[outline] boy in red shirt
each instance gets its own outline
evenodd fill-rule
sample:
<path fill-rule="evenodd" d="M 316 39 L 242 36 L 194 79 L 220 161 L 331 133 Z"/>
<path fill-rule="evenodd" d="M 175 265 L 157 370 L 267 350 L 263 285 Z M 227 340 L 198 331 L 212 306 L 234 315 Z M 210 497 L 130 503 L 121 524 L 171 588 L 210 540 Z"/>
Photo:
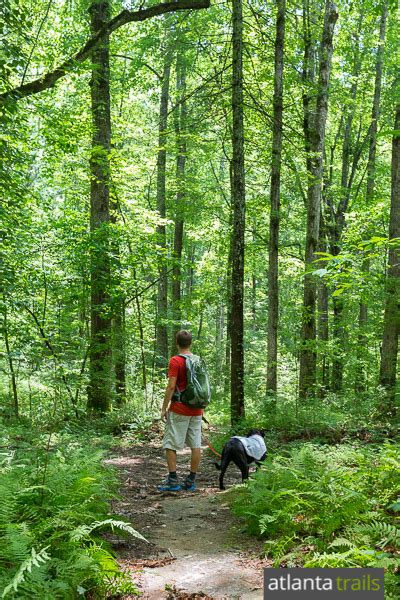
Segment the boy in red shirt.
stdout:
<path fill-rule="evenodd" d="M 161 419 L 166 422 L 163 444 L 166 454 L 169 473 L 164 483 L 157 488 L 161 491 L 178 491 L 182 489 L 193 492 L 196 488 L 195 480 L 201 457 L 201 425 L 203 409 L 194 409 L 184 404 L 173 394 L 177 391 L 182 392 L 186 387 L 186 359 L 181 356 L 173 356 L 169 362 L 168 375 L 169 379 L 161 412 Z M 186 445 L 191 448 L 191 461 L 190 472 L 181 486 L 179 483 L 176 470 L 176 452 Z M 178 354 L 191 355 L 192 334 L 185 330 L 180 330 L 176 336 Z"/>

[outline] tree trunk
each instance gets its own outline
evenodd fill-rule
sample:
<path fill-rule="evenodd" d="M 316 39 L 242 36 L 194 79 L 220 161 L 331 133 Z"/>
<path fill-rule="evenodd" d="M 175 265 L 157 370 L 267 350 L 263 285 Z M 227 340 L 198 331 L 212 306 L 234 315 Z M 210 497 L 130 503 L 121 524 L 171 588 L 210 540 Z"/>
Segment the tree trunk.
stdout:
<path fill-rule="evenodd" d="M 185 180 L 185 174 L 186 154 L 187 150 L 186 143 L 186 103 L 185 99 L 186 89 L 186 66 L 183 60 L 178 57 L 177 62 L 177 100 L 179 104 L 176 109 L 175 128 L 177 139 L 177 149 L 176 172 L 177 188 L 175 218 L 174 243 L 174 257 L 172 288 L 173 324 L 172 347 L 172 353 L 174 353 L 176 346 L 175 337 L 181 326 L 181 321 L 182 317 L 181 310 L 181 266 L 183 242 L 184 224 Z"/>
<path fill-rule="evenodd" d="M 167 326 L 168 308 L 168 300 L 167 296 L 168 284 L 166 258 L 166 228 L 165 224 L 159 224 L 157 228 L 158 244 L 162 252 L 159 270 L 157 321 L 156 348 L 156 367 L 161 370 L 165 370 L 168 363 L 168 330 Z M 168 105 L 171 63 L 172 59 L 168 51 L 164 61 L 162 85 L 160 101 L 159 124 L 159 136 L 157 166 L 157 209 L 161 218 L 165 220 L 166 214 L 166 154 Z"/>
<path fill-rule="evenodd" d="M 361 11 L 357 24 L 357 28 L 354 35 L 354 55 L 352 71 L 352 82 L 349 95 L 349 106 L 345 108 L 342 118 L 344 125 L 344 132 L 342 146 L 341 183 L 339 202 L 336 211 L 331 211 L 332 221 L 330 231 L 330 251 L 335 257 L 340 253 L 342 235 L 345 224 L 345 214 L 349 205 L 352 181 L 349 176 L 352 147 L 352 133 L 359 76 L 361 68 L 361 56 L 359 40 L 359 34 L 362 29 L 364 15 Z M 334 357 L 332 363 L 332 379 L 331 384 L 332 390 L 338 393 L 342 391 L 344 369 L 343 358 L 343 349 L 345 329 L 342 320 L 344 306 L 341 298 L 333 296 L 334 320 L 332 331 L 334 339 Z"/>
<path fill-rule="evenodd" d="M 327 347 L 329 339 L 329 300 L 328 287 L 326 282 L 323 278 L 318 284 L 318 339 L 321 344 L 321 350 L 319 353 L 321 378 L 320 378 L 319 393 L 320 397 L 324 397 L 329 389 L 329 362 L 327 359 Z M 320 231 L 318 249 L 319 252 L 327 252 L 327 245 L 325 220 L 321 211 L 320 224 Z"/>
<path fill-rule="evenodd" d="M 398 342 L 400 331 L 400 248 L 399 244 L 400 234 L 400 113 L 400 104 L 396 109 L 392 147 L 391 207 L 390 213 L 389 234 L 389 240 L 397 239 L 397 242 L 390 246 L 386 287 L 386 296 L 380 370 L 380 383 L 386 390 L 386 396 L 381 405 L 382 415 L 391 417 L 395 415 L 396 409 L 395 395 L 396 391 L 396 375 L 398 348 Z"/>
<path fill-rule="evenodd" d="M 224 396 L 226 397 L 230 396 L 231 373 L 231 313 L 232 291 L 232 267 L 233 245 L 233 236 L 232 234 L 233 218 L 232 191 L 233 187 L 233 171 L 232 162 L 230 159 L 229 164 L 229 172 L 230 194 L 228 201 L 228 209 L 229 213 L 228 218 L 228 234 L 227 238 L 228 246 L 228 252 L 226 265 L 225 280 L 226 326 L 225 360 L 224 377 Z"/>
<path fill-rule="evenodd" d="M 374 196 L 375 180 L 377 130 L 380 110 L 380 105 L 383 65 L 387 15 L 387 3 L 383 2 L 382 13 L 380 22 L 379 45 L 377 51 L 375 78 L 374 95 L 371 116 L 371 123 L 369 133 L 369 150 L 367 166 L 366 201 L 367 206 L 370 206 Z M 355 388 L 358 393 L 363 392 L 366 388 L 366 375 L 362 355 L 362 351 L 367 345 L 366 329 L 368 318 L 368 307 L 365 301 L 361 298 L 359 309 L 358 357 L 355 382 Z M 364 258 L 362 265 L 365 280 L 368 276 L 370 265 L 370 259 Z"/>
<path fill-rule="evenodd" d="M 335 153 L 343 122 L 343 116 L 339 124 L 333 143 L 330 148 L 330 154 L 329 165 L 325 164 L 323 187 L 321 212 L 320 216 L 319 239 L 318 251 L 325 253 L 328 251 L 328 236 L 333 237 L 336 212 L 333 209 L 333 193 L 332 188 L 333 184 L 334 164 Z M 318 331 L 319 349 L 320 371 L 321 375 L 320 379 L 319 392 L 320 397 L 324 397 L 330 388 L 330 379 L 329 381 L 330 370 L 328 345 L 329 339 L 329 291 L 327 281 L 323 278 L 318 283 Z M 319 264 L 320 268 L 325 268 L 325 262 L 320 260 Z"/>
<path fill-rule="evenodd" d="M 311 127 L 309 138 L 311 153 L 308 153 L 309 179 L 307 195 L 307 226 L 305 256 L 306 269 L 312 268 L 318 243 L 321 201 L 321 188 L 323 165 L 325 130 L 328 107 L 328 87 L 330 75 L 333 46 L 333 36 L 335 24 L 338 17 L 336 7 L 330 0 L 326 1 L 320 56 L 318 90 L 316 102 L 315 120 Z M 312 274 L 306 272 L 304 282 L 304 289 L 301 337 L 302 343 L 300 354 L 299 397 L 305 398 L 315 393 L 316 383 L 316 325 L 315 320 L 316 298 L 316 282 Z"/>
<path fill-rule="evenodd" d="M 194 270 L 195 250 L 194 243 L 192 242 L 189 247 L 189 264 L 187 273 L 186 278 L 186 294 L 189 298 L 192 294 L 193 287 L 194 281 Z"/>
<path fill-rule="evenodd" d="M 232 209 L 230 206 L 229 221 L 229 241 L 228 239 L 229 247 L 226 271 L 226 303 L 227 307 L 226 316 L 226 335 L 225 358 L 224 396 L 228 396 L 230 391 L 231 369 L 231 320 L 232 312 L 231 308 L 232 296 L 232 278 L 233 244 L 232 222 L 233 220 Z"/>
<path fill-rule="evenodd" d="M 333 392 L 338 393 L 342 390 L 343 380 L 343 345 L 344 337 L 343 314 L 344 306 L 342 296 L 332 296 L 333 304 L 333 323 L 332 332 L 336 342 L 336 346 L 332 361 L 331 388 Z"/>
<path fill-rule="evenodd" d="M 285 26 L 285 0 L 277 0 L 277 9 L 278 7 L 276 26 L 275 55 L 274 90 L 273 114 L 272 163 L 271 176 L 270 199 L 269 248 L 268 289 L 267 372 L 267 392 L 277 393 L 277 367 L 278 333 L 279 304 L 278 269 L 279 228 L 280 224 L 280 189 L 282 146 L 283 85 L 284 48 Z"/>
<path fill-rule="evenodd" d="M 113 333 L 113 352 L 114 364 L 115 382 L 116 400 L 119 405 L 124 404 L 126 400 L 126 363 L 125 340 L 125 311 L 123 299 L 120 298 L 115 309 L 112 325 Z"/>
<path fill-rule="evenodd" d="M 92 56 L 91 102 L 93 129 L 92 150 L 90 162 L 91 180 L 91 209 L 90 213 L 91 245 L 91 325 L 89 382 L 88 389 L 88 409 L 98 412 L 107 412 L 111 409 L 112 389 L 111 329 L 111 313 L 108 289 L 110 282 L 109 233 L 108 225 L 110 220 L 109 201 L 110 177 L 109 159 L 111 130 L 109 76 L 109 38 L 105 36 L 102 44 L 97 47 Z M 91 17 L 91 30 L 94 35 L 110 18 L 110 8 L 108 0 L 101 0 L 92 2 L 90 11 Z"/>
<path fill-rule="evenodd" d="M 216 324 L 215 347 L 215 372 L 217 375 L 217 383 L 219 387 L 222 383 L 221 378 L 221 374 L 223 371 L 223 338 L 225 319 L 225 306 L 222 301 L 217 307 L 216 312 Z"/>
<path fill-rule="evenodd" d="M 17 382 L 11 350 L 9 340 L 8 317 L 7 310 L 7 306 L 5 296 L 3 302 L 3 333 L 5 344 L 10 373 L 12 394 L 13 404 L 14 416 L 18 418 L 19 416 L 19 402 L 18 395 Z"/>
<path fill-rule="evenodd" d="M 116 295 L 113 301 L 112 336 L 112 354 L 114 367 L 115 383 L 116 403 L 120 405 L 124 404 L 126 400 L 126 361 L 125 338 L 125 300 L 122 294 L 118 289 L 118 281 L 114 280 L 117 288 Z M 120 251 L 119 242 L 114 233 L 111 242 L 112 257 L 114 257 L 111 269 L 113 273 L 120 273 Z M 116 224 L 119 207 L 115 191 L 110 193 L 110 220 L 112 224 Z"/>
<path fill-rule="evenodd" d="M 233 57 L 232 102 L 233 123 L 232 134 L 232 147 L 233 155 L 232 160 L 233 170 L 232 185 L 233 219 L 232 284 L 231 317 L 231 421 L 233 425 L 240 419 L 244 417 L 244 350 L 243 346 L 244 320 L 244 244 L 245 222 L 245 186 L 244 153 L 243 95 L 243 13 L 242 0 L 233 0 L 233 35 L 232 39 Z"/>
<path fill-rule="evenodd" d="M 147 379 L 146 362 L 144 340 L 144 331 L 142 315 L 142 309 L 139 298 L 137 282 L 136 274 L 136 270 L 134 268 L 133 273 L 135 284 L 135 302 L 137 313 L 137 320 L 139 333 L 142 369 L 142 383 L 144 394 L 146 409 L 148 408 L 147 401 L 148 403 L 147 388 Z"/>

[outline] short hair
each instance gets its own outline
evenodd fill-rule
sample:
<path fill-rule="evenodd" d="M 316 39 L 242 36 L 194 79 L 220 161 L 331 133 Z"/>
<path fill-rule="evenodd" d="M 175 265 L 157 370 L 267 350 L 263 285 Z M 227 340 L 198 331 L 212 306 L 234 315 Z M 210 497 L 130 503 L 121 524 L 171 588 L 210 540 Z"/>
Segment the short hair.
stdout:
<path fill-rule="evenodd" d="M 176 335 L 176 342 L 179 347 L 185 349 L 191 346 L 192 342 L 192 335 L 189 331 L 185 330 L 180 330 Z"/>

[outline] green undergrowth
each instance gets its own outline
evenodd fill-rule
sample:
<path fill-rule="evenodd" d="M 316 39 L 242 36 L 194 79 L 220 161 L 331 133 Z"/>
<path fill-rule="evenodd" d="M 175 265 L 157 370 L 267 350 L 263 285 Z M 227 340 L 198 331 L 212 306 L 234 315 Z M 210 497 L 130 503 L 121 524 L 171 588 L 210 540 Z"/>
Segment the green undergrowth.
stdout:
<path fill-rule="evenodd" d="M 249 532 L 265 537 L 265 551 L 273 560 L 275 566 L 338 567 L 384 567 L 386 571 L 386 600 L 399 599 L 400 535 L 399 523 L 400 505 L 400 445 L 387 442 L 381 445 L 355 443 L 331 446 L 308 443 L 290 445 L 269 457 L 264 465 L 245 485 L 232 488 L 228 494 L 236 514 L 243 517 Z"/>
<path fill-rule="evenodd" d="M 92 422 L 88 424 L 66 423 L 58 432 L 48 425 L 32 427 L 29 423 L 0 424 L 0 598 L 17 599 L 39 598 L 45 600 L 84 598 L 94 599 L 117 598 L 125 594 L 136 594 L 137 590 L 127 575 L 120 570 L 111 547 L 104 536 L 105 532 L 116 530 L 119 535 L 141 536 L 129 524 L 109 512 L 109 501 L 117 496 L 118 482 L 116 472 L 104 464 L 105 452 L 114 444 L 115 439 L 107 421 Z"/>
<path fill-rule="evenodd" d="M 246 398 L 246 419 L 242 419 L 235 428 L 229 427 L 230 415 L 230 404 L 228 398 L 219 398 L 211 404 L 205 415 L 213 427 L 218 429 L 218 435 L 211 434 L 211 439 L 217 444 L 223 444 L 230 436 L 236 434 L 245 435 L 248 430 L 255 427 L 265 430 L 267 446 L 277 448 L 289 442 L 310 440 L 314 442 L 332 444 L 361 440 L 370 443 L 379 443 L 389 439 L 395 439 L 400 433 L 400 410 L 397 419 L 388 420 L 380 415 L 378 410 L 381 399 L 379 389 L 356 398 L 352 395 L 346 394 L 341 395 L 330 393 L 322 397 L 311 398 L 299 404 L 295 395 L 280 395 L 276 397 L 261 395 L 254 398 Z"/>

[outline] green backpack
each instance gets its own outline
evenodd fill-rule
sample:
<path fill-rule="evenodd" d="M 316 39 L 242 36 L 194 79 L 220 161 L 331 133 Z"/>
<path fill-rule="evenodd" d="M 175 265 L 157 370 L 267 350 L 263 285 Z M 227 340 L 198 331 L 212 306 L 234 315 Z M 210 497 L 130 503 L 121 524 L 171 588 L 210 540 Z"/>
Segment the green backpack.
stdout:
<path fill-rule="evenodd" d="M 196 355 L 178 354 L 186 360 L 186 372 L 187 384 L 186 389 L 179 393 L 179 400 L 183 403 L 192 408 L 205 408 L 209 405 L 211 398 L 211 390 L 207 371 L 205 363 L 203 359 Z"/>

